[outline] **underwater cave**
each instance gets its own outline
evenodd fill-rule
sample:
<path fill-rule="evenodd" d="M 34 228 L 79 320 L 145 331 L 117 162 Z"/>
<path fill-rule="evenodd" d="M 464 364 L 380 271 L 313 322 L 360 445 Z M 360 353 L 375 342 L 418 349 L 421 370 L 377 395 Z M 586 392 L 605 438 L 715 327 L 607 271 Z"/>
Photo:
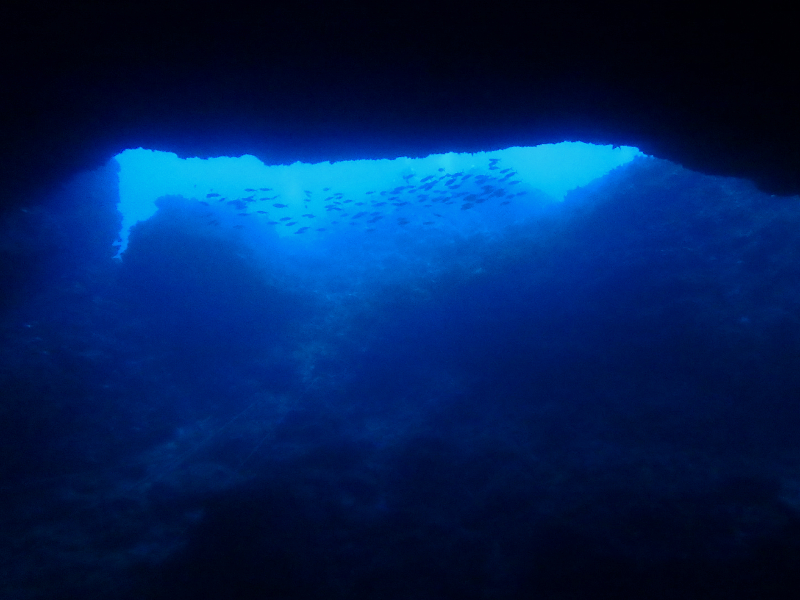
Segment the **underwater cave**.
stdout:
<path fill-rule="evenodd" d="M 0 234 L 0 481 L 4 540 L 0 547 L 0 590 L 6 598 L 235 598 L 796 598 L 800 552 L 800 374 L 800 213 L 794 37 L 782 15 L 691 11 L 543 3 L 523 10 L 497 5 L 456 11 L 437 3 L 383 10 L 361 3 L 272 5 L 258 9 L 164 2 L 157 9 L 88 4 L 3 22 L 4 64 Z"/>

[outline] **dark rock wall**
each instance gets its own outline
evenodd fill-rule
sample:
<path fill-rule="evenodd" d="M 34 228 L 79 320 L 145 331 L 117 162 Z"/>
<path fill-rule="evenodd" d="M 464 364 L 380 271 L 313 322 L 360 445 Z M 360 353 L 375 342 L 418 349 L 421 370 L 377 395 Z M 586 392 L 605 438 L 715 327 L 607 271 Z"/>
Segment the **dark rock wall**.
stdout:
<path fill-rule="evenodd" d="M 799 51 L 789 15 L 755 9 L 704 10 L 702 5 L 659 7 L 541 2 L 523 9 L 495 2 L 467 8 L 461 3 L 399 3 L 393 7 L 367 2 L 265 2 L 256 10 L 231 3 L 163 3 L 9 3 L 0 22 L 2 100 L 0 106 L 0 175 L 4 203 L 18 206 L 80 170 L 98 167 L 123 148 L 143 146 L 190 155 L 255 154 L 268 162 L 424 155 L 444 151 L 472 151 L 569 140 L 635 145 L 647 152 L 705 172 L 746 177 L 773 194 L 800 192 L 800 156 L 795 144 L 800 128 L 796 100 Z"/>

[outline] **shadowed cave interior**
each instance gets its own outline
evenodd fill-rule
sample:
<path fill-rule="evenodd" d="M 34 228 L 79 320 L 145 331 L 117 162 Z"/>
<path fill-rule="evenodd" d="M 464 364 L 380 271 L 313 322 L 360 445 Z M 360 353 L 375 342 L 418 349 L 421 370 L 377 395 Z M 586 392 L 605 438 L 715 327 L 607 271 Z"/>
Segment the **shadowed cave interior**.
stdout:
<path fill-rule="evenodd" d="M 4 539 L 0 547 L 0 591 L 13 599 L 66 598 L 796 598 L 800 502 L 798 404 L 800 218 L 793 40 L 781 15 L 729 14 L 713 19 L 622 7 L 574 9 L 542 5 L 522 14 L 500 6 L 457 12 L 439 6 L 383 12 L 348 4 L 265 8 L 257 13 L 165 3 L 157 10 L 96 6 L 3 22 L 7 48 L 4 77 L 0 295 L 0 482 Z M 635 152 L 593 176 L 557 185 L 533 174 L 541 158 L 512 159 L 508 149 L 566 141 Z M 163 171 L 143 170 L 136 186 L 152 185 L 145 217 L 125 220 L 126 166 L 114 157 L 137 148 L 168 157 Z M 186 165 L 244 154 L 257 164 L 248 176 L 199 176 L 157 188 Z"/>

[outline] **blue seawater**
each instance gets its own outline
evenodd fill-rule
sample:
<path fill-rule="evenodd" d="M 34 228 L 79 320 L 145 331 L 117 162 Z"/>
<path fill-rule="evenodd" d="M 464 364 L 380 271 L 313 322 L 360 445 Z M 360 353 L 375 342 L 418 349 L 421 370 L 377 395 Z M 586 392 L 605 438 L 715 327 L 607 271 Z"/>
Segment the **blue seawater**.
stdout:
<path fill-rule="evenodd" d="M 634 154 L 583 181 L 560 181 L 553 166 L 538 174 L 489 154 L 369 165 L 255 169 L 244 179 L 199 171 L 190 179 L 168 181 L 169 169 L 147 179 L 153 187 L 137 212 L 123 203 L 132 181 L 118 164 L 78 177 L 56 195 L 2 221 L 3 252 L 21 266 L 3 295 L 0 367 L 1 587 L 3 598 L 287 599 L 736 598 L 797 598 L 800 551 L 800 204 L 797 198 L 769 197 L 747 182 L 693 173 L 663 160 Z"/>

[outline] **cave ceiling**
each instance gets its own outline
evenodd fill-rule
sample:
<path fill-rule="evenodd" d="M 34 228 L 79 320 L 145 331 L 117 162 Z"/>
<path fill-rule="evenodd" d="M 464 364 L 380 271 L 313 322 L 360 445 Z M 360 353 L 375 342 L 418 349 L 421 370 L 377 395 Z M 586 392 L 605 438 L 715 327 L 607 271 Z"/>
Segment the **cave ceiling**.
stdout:
<path fill-rule="evenodd" d="M 387 4 L 305 2 L 269 3 L 255 11 L 232 3 L 164 3 L 68 3 L 46 10 L 33 2 L 22 5 L 0 24 L 3 88 L 0 176 L 6 205 L 19 205 L 78 171 L 99 166 L 122 149 L 139 146 L 175 152 L 182 156 L 255 155 L 267 163 L 418 156 L 447 151 L 474 151 L 569 140 L 633 146 L 700 172 L 747 177 L 768 193 L 786 195 L 800 193 L 800 116 L 797 109 L 798 40 L 788 15 L 767 11 L 725 12 L 692 8 L 556 3 L 519 4 L 486 3 L 475 9 L 457 3 Z"/>

